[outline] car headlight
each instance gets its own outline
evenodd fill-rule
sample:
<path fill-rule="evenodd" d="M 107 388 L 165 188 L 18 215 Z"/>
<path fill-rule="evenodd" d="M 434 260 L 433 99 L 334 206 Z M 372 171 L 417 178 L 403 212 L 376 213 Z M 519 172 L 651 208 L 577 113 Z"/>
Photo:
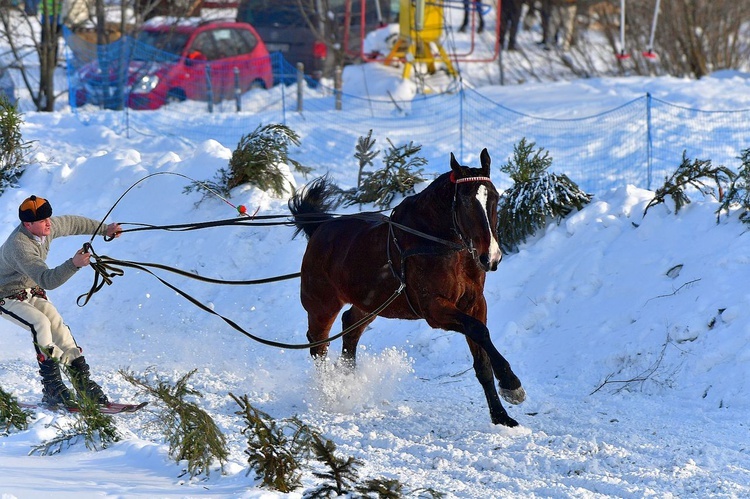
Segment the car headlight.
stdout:
<path fill-rule="evenodd" d="M 148 93 L 154 90 L 159 83 L 159 77 L 155 75 L 148 75 L 141 77 L 138 81 L 133 84 L 131 91 L 132 94 L 143 94 Z"/>

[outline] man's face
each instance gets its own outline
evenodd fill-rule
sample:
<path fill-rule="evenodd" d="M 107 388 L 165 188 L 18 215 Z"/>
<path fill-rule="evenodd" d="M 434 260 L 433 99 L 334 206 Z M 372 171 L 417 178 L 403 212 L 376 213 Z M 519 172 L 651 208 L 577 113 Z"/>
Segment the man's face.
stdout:
<path fill-rule="evenodd" d="M 35 236 L 40 237 L 49 236 L 51 228 L 51 223 L 50 218 L 46 218 L 35 222 L 24 222 L 24 226 Z"/>

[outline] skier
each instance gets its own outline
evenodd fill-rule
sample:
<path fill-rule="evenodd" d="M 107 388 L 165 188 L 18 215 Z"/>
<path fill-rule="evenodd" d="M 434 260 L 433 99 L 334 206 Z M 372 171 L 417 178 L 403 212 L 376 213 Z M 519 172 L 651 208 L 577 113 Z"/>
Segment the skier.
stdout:
<path fill-rule="evenodd" d="M 83 249 L 57 267 L 49 269 L 46 262 L 51 240 L 61 236 L 97 234 L 118 238 L 122 229 L 118 223 L 112 223 L 103 228 L 96 220 L 80 216 L 68 215 L 52 217 L 51 203 L 41 197 L 30 196 L 19 207 L 19 216 L 21 223 L 0 247 L 0 315 L 31 333 L 39 365 L 43 388 L 43 403 L 52 406 L 62 405 L 75 408 L 77 401 L 61 379 L 60 364 L 68 366 L 71 380 L 79 398 L 85 397 L 102 405 L 108 405 L 108 399 L 100 386 L 89 377 L 90 370 L 80 348 L 55 307 L 47 298 L 46 290 L 60 287 L 81 268 L 90 264 L 91 255 Z"/>

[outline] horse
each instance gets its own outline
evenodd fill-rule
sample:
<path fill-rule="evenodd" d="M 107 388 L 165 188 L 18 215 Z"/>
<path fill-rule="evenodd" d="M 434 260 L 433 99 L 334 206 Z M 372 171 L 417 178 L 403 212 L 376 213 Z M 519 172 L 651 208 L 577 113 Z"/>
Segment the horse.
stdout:
<path fill-rule="evenodd" d="M 308 317 L 307 339 L 312 343 L 310 353 L 314 359 L 325 358 L 329 344 L 326 340 L 338 314 L 347 303 L 352 306 L 342 314 L 343 343 L 340 361 L 354 368 L 358 342 L 365 329 L 377 316 L 414 320 L 423 319 L 433 328 L 458 332 L 464 335 L 472 355 L 475 374 L 485 393 L 492 423 L 511 427 L 519 425 L 505 410 L 495 389 L 493 376 L 497 378 L 500 395 L 510 404 L 520 404 L 525 398 L 525 391 L 510 365 L 493 344 L 487 326 L 487 305 L 483 292 L 487 272 L 496 270 L 502 256 L 497 237 L 497 207 L 499 195 L 490 178 L 490 156 L 486 148 L 480 153 L 481 169 L 463 166 L 450 154 L 450 172 L 443 173 L 419 193 L 407 197 L 391 211 L 390 217 L 373 212 L 335 216 L 331 214 L 340 190 L 324 175 L 293 195 L 288 202 L 297 234 L 304 232 L 308 241 L 301 265 L 300 299 Z"/>

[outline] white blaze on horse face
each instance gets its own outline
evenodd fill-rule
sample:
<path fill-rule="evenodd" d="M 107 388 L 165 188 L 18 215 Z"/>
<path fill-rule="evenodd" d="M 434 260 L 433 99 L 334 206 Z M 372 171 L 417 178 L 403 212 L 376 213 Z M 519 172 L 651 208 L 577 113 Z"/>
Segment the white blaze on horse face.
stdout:
<path fill-rule="evenodd" d="M 500 248 L 490 224 L 490 220 L 487 208 L 487 203 L 489 195 L 487 187 L 485 185 L 481 185 L 477 191 L 476 198 L 479 202 L 485 217 L 486 227 L 488 231 L 490 241 L 489 248 L 489 258 L 491 263 L 497 264 L 501 260 L 502 256 Z"/>

